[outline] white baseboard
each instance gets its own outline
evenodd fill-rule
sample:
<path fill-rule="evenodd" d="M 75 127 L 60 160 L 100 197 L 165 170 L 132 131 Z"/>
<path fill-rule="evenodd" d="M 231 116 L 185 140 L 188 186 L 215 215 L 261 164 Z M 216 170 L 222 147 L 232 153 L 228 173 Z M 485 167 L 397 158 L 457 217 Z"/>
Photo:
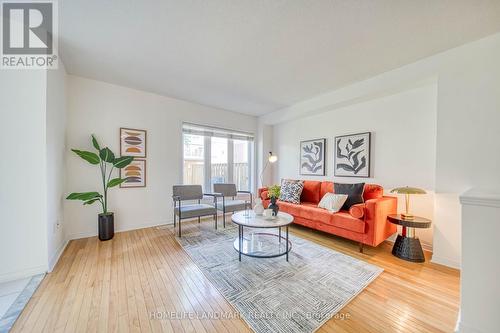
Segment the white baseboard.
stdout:
<path fill-rule="evenodd" d="M 0 283 L 12 281 L 21 279 L 48 272 L 47 271 L 47 267 L 44 265 L 18 271 L 6 273 L 0 275 Z"/>
<path fill-rule="evenodd" d="M 48 263 L 48 267 L 44 266 L 40 266 L 19 271 L 4 274 L 0 275 L 0 283 L 21 279 L 25 278 L 44 273 L 50 273 L 56 265 L 70 240 L 65 240 L 67 241 L 62 242 L 54 255 L 50 258 Z"/>
<path fill-rule="evenodd" d="M 452 268 L 460 270 L 461 266 L 460 262 L 451 259 L 438 256 L 436 256 L 433 252 L 433 248 L 432 245 L 428 244 L 422 242 L 421 244 L 423 249 L 426 251 L 433 253 L 431 260 L 429 260 L 433 263 L 438 264 Z M 390 239 L 387 239 L 386 242 L 393 244 L 394 244 L 394 240 Z"/>
<path fill-rule="evenodd" d="M 173 219 L 169 220 L 152 222 L 139 225 L 127 226 L 129 227 L 115 229 L 115 232 L 122 232 L 147 228 L 164 225 L 173 225 Z M 68 241 L 73 240 L 85 238 L 93 237 L 97 236 L 97 232 L 93 231 L 86 231 L 82 232 L 72 233 L 67 236 Z M 195 221 L 197 218 L 192 218 L 190 219 L 184 219 L 181 221 Z M 201 217 L 202 220 L 209 219 L 213 218 L 210 215 L 205 217 Z M 220 213 L 218 216 L 219 221 L 222 221 L 222 216 Z M 231 213 L 226 213 L 227 216 Z"/>
<path fill-rule="evenodd" d="M 97 235 L 95 232 L 91 231 L 87 232 L 83 232 L 73 233 L 68 235 L 68 241 L 85 238 L 93 237 Z"/>
<path fill-rule="evenodd" d="M 59 247 L 54 255 L 49 260 L 49 264 L 48 271 L 49 273 L 53 271 L 53 270 L 60 258 L 62 254 L 67 246 L 69 242 L 69 240 L 65 240 L 65 241 L 61 243 L 60 247 Z"/>
<path fill-rule="evenodd" d="M 446 266 L 452 268 L 460 270 L 461 268 L 461 263 L 451 259 L 434 255 L 433 254 L 431 261 L 433 263 L 434 263 Z"/>
<path fill-rule="evenodd" d="M 163 225 L 169 224 L 173 224 L 173 220 L 168 221 L 154 222 L 138 225 L 129 226 L 124 228 L 119 228 L 115 229 L 115 232 L 122 232 L 141 229 L 153 227 Z M 93 231 L 88 231 L 86 232 L 73 233 L 69 235 L 68 236 L 68 241 L 73 240 L 97 236 L 97 232 Z"/>
<path fill-rule="evenodd" d="M 122 232 L 141 229 L 146 228 L 154 227 L 164 225 L 173 225 L 173 220 L 166 220 L 166 221 L 146 223 L 145 224 L 129 226 L 128 227 L 115 229 L 115 232 Z M 88 231 L 84 232 L 73 233 L 68 235 L 68 241 L 71 240 L 93 237 L 97 236 L 97 232 L 93 231 Z M 208 216 L 200 218 L 203 220 L 207 219 L 211 219 L 213 217 Z M 193 221 L 197 218 L 193 218 L 191 219 L 184 219 L 181 221 Z M 220 222 L 222 219 L 221 215 L 218 216 Z"/>

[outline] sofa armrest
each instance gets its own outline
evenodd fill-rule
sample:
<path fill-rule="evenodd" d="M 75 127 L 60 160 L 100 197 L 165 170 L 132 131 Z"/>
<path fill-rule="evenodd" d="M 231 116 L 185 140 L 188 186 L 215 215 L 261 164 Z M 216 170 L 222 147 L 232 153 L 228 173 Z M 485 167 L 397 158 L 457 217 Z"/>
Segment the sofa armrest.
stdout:
<path fill-rule="evenodd" d="M 268 188 L 267 187 L 263 187 L 258 189 L 258 197 L 262 199 L 263 200 L 267 199 L 267 193 L 266 192 L 266 196 L 264 199 L 263 197 L 263 193 L 268 191 Z"/>
<path fill-rule="evenodd" d="M 387 216 L 390 214 L 396 214 L 397 210 L 397 197 L 384 196 L 380 198 L 367 200 L 365 203 L 365 217 L 364 217 L 366 224 L 365 236 L 363 243 L 373 246 L 376 246 L 385 240 L 397 231 L 397 226 L 387 221 Z"/>

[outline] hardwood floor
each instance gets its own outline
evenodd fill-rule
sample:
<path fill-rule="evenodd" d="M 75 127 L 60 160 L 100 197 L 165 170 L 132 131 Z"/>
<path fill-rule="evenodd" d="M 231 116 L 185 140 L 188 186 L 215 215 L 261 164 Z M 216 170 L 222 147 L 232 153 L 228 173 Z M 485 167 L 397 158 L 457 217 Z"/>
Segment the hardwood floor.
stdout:
<path fill-rule="evenodd" d="M 47 275 L 13 327 L 12 332 L 208 332 L 250 332 L 244 321 L 238 318 L 213 319 L 201 317 L 209 314 L 234 313 L 234 309 L 208 281 L 175 240 L 172 225 L 117 233 L 112 241 L 101 242 L 95 237 L 71 241 L 53 272 Z M 414 264 L 397 259 L 390 254 L 391 244 L 382 244 L 376 248 L 365 247 L 365 254 L 359 254 L 357 243 L 301 227 L 292 227 L 291 233 L 382 267 L 385 271 L 361 293 L 340 311 L 339 315 L 323 325 L 318 332 L 452 332 L 457 318 L 459 299 L 459 272 L 436 264 Z M 198 223 L 184 223 L 185 228 L 196 228 Z"/>

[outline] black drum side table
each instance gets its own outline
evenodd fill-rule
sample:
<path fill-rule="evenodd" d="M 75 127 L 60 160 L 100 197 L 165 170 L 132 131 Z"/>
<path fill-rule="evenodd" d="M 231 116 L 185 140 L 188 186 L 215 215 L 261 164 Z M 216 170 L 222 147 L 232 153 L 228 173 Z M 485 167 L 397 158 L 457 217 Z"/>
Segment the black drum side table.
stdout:
<path fill-rule="evenodd" d="M 425 262 L 425 259 L 421 244 L 419 240 L 415 235 L 415 228 L 429 228 L 431 225 L 431 220 L 416 216 L 412 219 L 405 219 L 399 214 L 388 215 L 389 222 L 402 226 L 402 234 L 398 235 L 392 250 L 392 254 L 397 257 L 412 262 Z"/>

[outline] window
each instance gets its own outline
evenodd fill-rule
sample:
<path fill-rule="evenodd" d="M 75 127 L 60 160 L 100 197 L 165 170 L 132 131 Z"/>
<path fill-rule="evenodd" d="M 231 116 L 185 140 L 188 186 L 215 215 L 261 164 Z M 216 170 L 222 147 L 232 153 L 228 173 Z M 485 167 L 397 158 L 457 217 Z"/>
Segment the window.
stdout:
<path fill-rule="evenodd" d="M 218 183 L 225 183 L 229 182 L 229 177 L 228 172 L 229 168 L 228 163 L 228 145 L 229 143 L 227 138 L 211 137 L 211 182 L 210 180 L 211 185 Z"/>
<path fill-rule="evenodd" d="M 184 134 L 183 139 L 184 144 L 183 151 L 184 157 L 183 174 L 184 184 L 203 184 L 204 178 L 204 137 L 199 135 Z"/>
<path fill-rule="evenodd" d="M 249 162 L 251 158 L 250 153 L 249 145 L 247 141 L 237 140 L 233 140 L 233 144 L 234 150 L 233 154 L 234 162 L 234 178 L 236 185 L 239 190 L 250 190 L 250 166 Z"/>
<path fill-rule="evenodd" d="M 213 184 L 218 183 L 235 183 L 238 190 L 252 190 L 253 146 L 253 135 L 248 133 L 243 133 L 228 130 L 183 123 L 183 184 L 199 184 L 203 186 L 205 191 L 211 192 L 213 188 Z"/>

